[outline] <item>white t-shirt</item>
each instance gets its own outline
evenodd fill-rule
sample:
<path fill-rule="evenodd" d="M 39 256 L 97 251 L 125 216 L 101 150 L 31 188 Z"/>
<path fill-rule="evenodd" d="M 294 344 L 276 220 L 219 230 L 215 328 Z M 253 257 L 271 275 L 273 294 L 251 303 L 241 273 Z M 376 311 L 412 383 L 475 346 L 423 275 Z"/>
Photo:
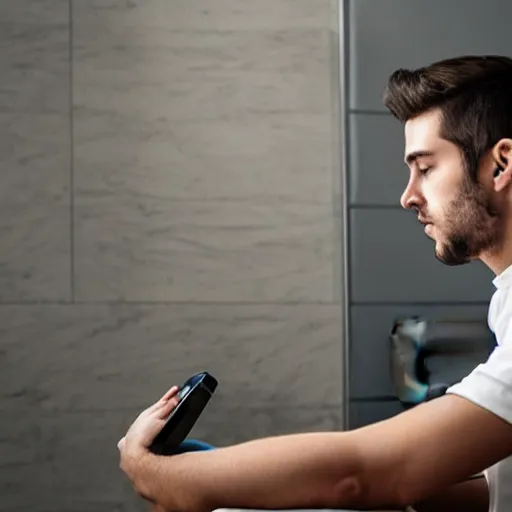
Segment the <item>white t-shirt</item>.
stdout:
<path fill-rule="evenodd" d="M 460 382 L 449 388 L 446 392 L 459 395 L 481 406 L 512 424 L 512 265 L 492 281 L 496 289 L 491 300 L 488 313 L 488 325 L 495 335 L 497 342 L 497 346 L 486 362 L 479 365 L 466 377 Z M 484 472 L 489 487 L 490 499 L 490 512 L 507 512 L 512 511 L 512 457 L 508 457 L 489 468 Z"/>

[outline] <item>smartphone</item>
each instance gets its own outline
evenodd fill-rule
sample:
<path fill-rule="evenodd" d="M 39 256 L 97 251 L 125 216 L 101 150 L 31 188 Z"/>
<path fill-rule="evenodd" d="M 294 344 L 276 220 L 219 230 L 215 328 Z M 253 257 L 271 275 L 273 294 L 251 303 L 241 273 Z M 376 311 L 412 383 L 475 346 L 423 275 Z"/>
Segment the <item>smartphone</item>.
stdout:
<path fill-rule="evenodd" d="M 180 445 L 184 441 L 209 401 L 216 389 L 218 384 L 217 380 L 213 376 L 207 372 L 200 372 L 190 377 L 180 388 L 178 392 L 178 396 L 179 400 L 178 404 L 168 417 L 162 429 L 155 437 L 149 448 L 153 453 L 161 455 L 171 455 L 180 452 Z"/>

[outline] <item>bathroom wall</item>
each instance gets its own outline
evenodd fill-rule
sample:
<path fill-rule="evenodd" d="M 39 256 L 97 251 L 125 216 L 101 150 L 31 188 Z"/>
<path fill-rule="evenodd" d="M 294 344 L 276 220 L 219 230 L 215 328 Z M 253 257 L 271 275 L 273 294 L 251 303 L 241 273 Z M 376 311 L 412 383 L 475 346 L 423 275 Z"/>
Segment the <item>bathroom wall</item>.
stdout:
<path fill-rule="evenodd" d="M 117 442 L 137 415 L 170 387 L 197 371 L 208 370 L 219 379 L 219 389 L 192 434 L 218 445 L 274 434 L 342 428 L 343 357 L 341 196 L 338 97 L 338 3 L 331 0 L 116 0 L 3 0 L 0 4 L 0 378 L 2 423 L 0 429 L 0 510 L 90 512 L 147 510 L 118 469 Z"/>
<path fill-rule="evenodd" d="M 346 122 L 347 127 L 348 215 L 349 318 L 349 426 L 353 428 L 395 415 L 401 408 L 394 395 L 389 369 L 389 348 L 388 335 L 395 318 L 406 315 L 420 315 L 434 319 L 479 319 L 486 322 L 488 302 L 494 289 L 491 282 L 493 275 L 481 262 L 455 268 L 444 266 L 434 258 L 433 242 L 426 237 L 414 214 L 402 210 L 398 200 L 408 180 L 408 171 L 403 162 L 404 150 L 403 127 L 386 112 L 381 98 L 388 76 L 398 67 L 419 67 L 443 58 L 469 54 L 502 54 L 511 56 L 509 21 L 512 15 L 512 5 L 504 0 L 467 0 L 463 6 L 454 0 L 379 0 L 353 0 L 344 2 L 345 22 L 345 55 L 348 59 Z"/>

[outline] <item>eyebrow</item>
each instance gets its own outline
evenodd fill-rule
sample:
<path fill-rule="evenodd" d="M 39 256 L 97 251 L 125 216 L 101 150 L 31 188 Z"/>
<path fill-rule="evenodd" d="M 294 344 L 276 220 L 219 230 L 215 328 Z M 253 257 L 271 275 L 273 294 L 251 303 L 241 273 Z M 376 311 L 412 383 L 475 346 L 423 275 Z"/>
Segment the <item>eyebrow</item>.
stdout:
<path fill-rule="evenodd" d="M 429 157 L 434 155 L 434 151 L 418 150 L 420 151 L 415 151 L 410 153 L 405 157 L 404 162 L 408 165 L 410 165 L 419 158 L 422 157 Z"/>

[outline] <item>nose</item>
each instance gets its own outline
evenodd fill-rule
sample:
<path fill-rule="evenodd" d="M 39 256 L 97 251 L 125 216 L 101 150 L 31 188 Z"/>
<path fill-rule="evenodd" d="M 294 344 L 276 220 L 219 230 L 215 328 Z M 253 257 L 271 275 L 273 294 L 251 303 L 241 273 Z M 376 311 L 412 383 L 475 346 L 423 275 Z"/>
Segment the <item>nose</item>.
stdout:
<path fill-rule="evenodd" d="M 420 191 L 417 183 L 415 179 L 411 177 L 402 195 L 400 200 L 401 206 L 405 209 L 412 209 L 419 210 L 424 204 L 424 199 Z"/>

